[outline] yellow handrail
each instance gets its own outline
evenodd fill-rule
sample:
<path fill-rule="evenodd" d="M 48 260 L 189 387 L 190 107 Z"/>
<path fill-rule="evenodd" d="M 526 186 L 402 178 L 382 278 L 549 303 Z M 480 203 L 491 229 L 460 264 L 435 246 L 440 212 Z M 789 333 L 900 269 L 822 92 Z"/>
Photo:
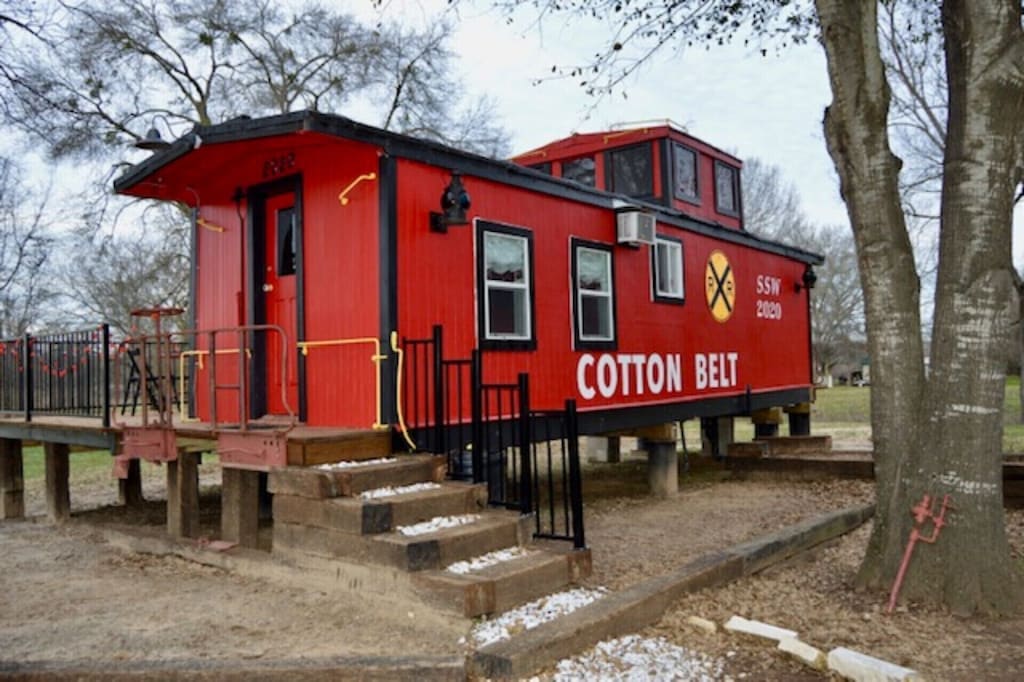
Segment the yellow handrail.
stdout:
<path fill-rule="evenodd" d="M 353 190 L 356 185 L 363 181 L 372 181 L 376 179 L 376 173 L 370 172 L 357 177 L 339 193 L 338 198 L 341 205 L 346 206 L 349 202 L 347 195 Z"/>
<path fill-rule="evenodd" d="M 179 366 L 178 379 L 179 389 L 178 393 L 179 397 L 178 405 L 179 411 L 179 421 L 183 423 L 189 423 L 202 421 L 198 418 L 187 417 L 186 402 L 185 377 L 186 377 L 185 366 L 186 357 L 197 357 L 197 370 L 204 369 L 202 357 L 209 354 L 209 350 L 198 349 L 196 350 L 187 350 L 179 352 Z M 239 349 L 235 348 L 233 349 L 219 349 L 214 352 L 218 355 L 233 353 L 238 353 Z M 246 347 L 245 351 L 247 359 L 251 357 L 251 350 Z"/>
<path fill-rule="evenodd" d="M 390 345 L 393 352 L 397 355 L 396 380 L 396 412 L 400 430 L 404 439 L 409 446 L 411 451 L 416 450 L 416 445 L 409 435 L 402 407 L 402 381 L 403 373 L 404 351 L 398 345 L 398 339 L 397 332 L 392 331 L 390 335 Z"/>
<path fill-rule="evenodd" d="M 342 345 L 349 345 L 365 343 L 371 343 L 374 347 L 374 353 L 370 360 L 376 364 L 375 381 L 375 421 L 371 428 L 380 430 L 388 428 L 382 421 L 382 410 L 380 366 L 380 362 L 389 356 L 381 355 L 380 339 L 373 337 L 354 338 L 315 341 L 301 341 L 296 344 L 303 356 L 308 356 L 309 348 Z"/>

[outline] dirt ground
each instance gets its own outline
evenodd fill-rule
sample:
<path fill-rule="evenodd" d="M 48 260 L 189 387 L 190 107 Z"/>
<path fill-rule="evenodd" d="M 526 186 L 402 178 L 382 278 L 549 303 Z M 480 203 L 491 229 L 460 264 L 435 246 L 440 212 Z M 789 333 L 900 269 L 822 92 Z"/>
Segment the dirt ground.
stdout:
<path fill-rule="evenodd" d="M 239 575 L 178 559 L 123 552 L 106 542 L 96 523 L 160 524 L 159 505 L 150 505 L 148 514 L 129 518 L 123 507 L 85 514 L 86 509 L 116 503 L 116 486 L 104 476 L 72 483 L 73 522 L 57 529 L 40 521 L 0 522 L 0 663 L 89 660 L 107 661 L 247 659 L 264 660 L 360 655 L 460 654 L 472 622 L 369 593 L 309 583 L 299 571 L 285 578 L 277 572 L 264 578 Z M 824 649 L 842 645 L 918 669 L 931 680 L 1024 678 L 1024 619 L 996 622 L 958 618 L 913 606 L 890 617 L 881 613 L 887 594 L 858 594 L 850 586 L 869 529 L 863 528 L 830 545 L 732 585 L 691 595 L 676 603 L 661 621 L 642 632 L 721 658 L 731 679 L 819 679 L 769 648 L 725 633 L 701 634 L 685 624 L 687 616 L 698 615 L 722 623 L 733 613 L 797 630 L 805 641 Z M 656 502 L 639 492 L 645 480 L 642 461 L 628 461 L 620 465 L 590 465 L 583 474 L 597 494 L 587 510 L 587 541 L 593 552 L 594 572 L 587 584 L 619 589 L 674 568 L 711 550 L 746 540 L 828 511 L 872 501 L 872 484 L 859 481 L 796 482 L 728 480 L 722 471 L 694 469 L 675 498 Z M 1024 511 L 1009 511 L 1008 526 L 1015 553 L 1024 557 Z M 163 496 L 163 471 L 154 467 L 144 470 L 146 496 L 151 499 Z M 34 516 L 43 513 L 42 491 L 36 485 L 27 491 L 28 512 Z M 217 486 L 217 468 L 205 465 L 202 480 L 205 489 Z"/>

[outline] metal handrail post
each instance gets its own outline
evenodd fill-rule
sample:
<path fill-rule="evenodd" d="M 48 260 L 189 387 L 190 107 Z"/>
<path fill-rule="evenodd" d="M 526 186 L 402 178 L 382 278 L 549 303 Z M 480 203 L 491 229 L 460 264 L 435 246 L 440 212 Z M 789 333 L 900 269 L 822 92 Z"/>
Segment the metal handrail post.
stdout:
<path fill-rule="evenodd" d="M 32 418 L 34 386 L 33 381 L 32 358 L 32 338 L 30 334 L 26 333 L 23 351 L 24 383 L 24 409 L 26 422 L 31 422 Z"/>
<path fill-rule="evenodd" d="M 566 433 L 569 451 L 569 478 L 574 548 L 579 549 L 585 548 L 582 495 L 582 484 L 579 457 L 577 410 L 575 400 L 570 399 L 565 402 L 566 424 Z"/>
<path fill-rule="evenodd" d="M 102 424 L 105 429 L 111 427 L 111 413 L 112 409 L 111 400 L 111 375 L 110 352 L 110 330 L 108 322 L 101 325 L 101 342 L 103 351 L 101 356 L 102 370 L 102 407 L 103 413 Z"/>
<path fill-rule="evenodd" d="M 532 486 L 531 448 L 532 440 L 530 413 L 529 378 L 527 373 L 519 373 L 518 378 L 519 406 L 519 431 L 520 482 L 519 501 L 521 514 L 533 513 Z"/>
<path fill-rule="evenodd" d="M 483 408 L 482 404 L 483 392 L 480 351 L 474 348 L 471 359 L 471 395 L 472 431 L 471 435 L 473 450 L 472 454 L 473 482 L 478 483 L 485 481 L 484 470 L 484 460 L 483 451 L 485 447 L 484 439 Z"/>
<path fill-rule="evenodd" d="M 209 331 L 209 369 L 208 380 L 210 399 L 210 407 L 211 427 L 216 428 L 218 423 L 217 414 L 217 392 L 216 383 L 217 373 L 216 330 Z"/>
<path fill-rule="evenodd" d="M 433 374 L 434 426 L 435 434 L 434 438 L 435 454 L 447 454 L 447 449 L 445 441 L 445 403 L 446 399 L 445 388 L 446 379 L 443 358 L 443 330 L 441 325 L 434 325 L 432 331 L 433 359 Z"/>
<path fill-rule="evenodd" d="M 247 368 L 245 351 L 247 342 L 245 330 L 241 328 L 238 330 L 239 366 L 239 378 L 238 382 L 239 398 L 239 411 L 240 429 L 243 431 L 247 430 L 248 424 L 248 388 L 246 379 L 248 367 Z"/>

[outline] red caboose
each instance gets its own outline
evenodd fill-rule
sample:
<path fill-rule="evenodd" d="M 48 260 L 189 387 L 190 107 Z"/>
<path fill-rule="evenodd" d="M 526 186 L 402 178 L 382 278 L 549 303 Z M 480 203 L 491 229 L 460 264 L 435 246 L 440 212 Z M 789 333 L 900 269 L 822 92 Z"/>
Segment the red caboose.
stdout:
<path fill-rule="evenodd" d="M 243 391 L 219 389 L 239 368 L 236 354 L 195 366 L 190 410 L 200 421 L 250 419 L 293 413 L 304 425 L 395 429 L 421 448 L 427 435 L 471 420 L 474 400 L 455 401 L 465 379 L 445 380 L 440 360 L 477 357 L 477 373 L 489 383 L 511 385 L 521 373 L 529 374 L 531 407 L 552 410 L 575 398 L 582 433 L 597 433 L 666 423 L 685 418 L 733 415 L 809 401 L 812 384 L 809 291 L 820 256 L 753 236 L 743 228 L 739 160 L 668 125 L 574 136 L 515 158 L 519 163 L 499 162 L 313 111 L 201 127 L 134 167 L 114 183 L 118 193 L 186 204 L 194 210 L 192 328 L 259 328 L 246 351 L 248 379 Z M 206 335 L 199 334 L 193 353 L 217 355 Z M 419 357 L 417 342 L 436 341 L 433 361 Z"/>

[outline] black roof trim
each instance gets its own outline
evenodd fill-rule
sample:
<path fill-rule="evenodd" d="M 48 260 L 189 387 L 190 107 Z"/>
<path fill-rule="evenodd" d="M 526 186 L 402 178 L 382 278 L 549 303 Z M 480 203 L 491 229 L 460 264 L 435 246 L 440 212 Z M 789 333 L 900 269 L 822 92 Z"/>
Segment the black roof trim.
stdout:
<path fill-rule="evenodd" d="M 661 222 L 686 230 L 815 265 L 824 264 L 824 256 L 761 238 L 749 233 L 686 217 L 682 213 L 651 202 L 614 194 L 555 177 L 525 166 L 454 149 L 433 141 L 419 139 L 373 127 L 342 116 L 307 110 L 257 119 L 237 118 L 214 126 L 196 127 L 169 147 L 134 166 L 114 181 L 115 192 L 126 191 L 163 167 L 202 145 L 241 141 L 294 133 L 302 130 L 351 139 L 379 146 L 389 155 L 450 168 L 465 174 L 514 185 L 566 199 L 611 209 L 621 202 L 642 207 L 655 213 Z"/>

